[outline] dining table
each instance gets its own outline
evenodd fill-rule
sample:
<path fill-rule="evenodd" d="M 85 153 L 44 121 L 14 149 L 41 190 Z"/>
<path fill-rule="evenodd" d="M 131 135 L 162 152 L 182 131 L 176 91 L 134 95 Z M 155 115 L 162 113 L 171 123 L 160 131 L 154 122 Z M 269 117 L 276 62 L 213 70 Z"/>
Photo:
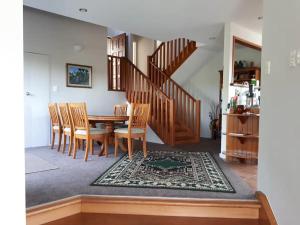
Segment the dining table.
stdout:
<path fill-rule="evenodd" d="M 88 120 L 92 127 L 96 127 L 97 122 L 98 123 L 100 123 L 104 124 L 105 129 L 110 133 L 110 139 L 109 143 L 113 143 L 114 141 L 114 131 L 113 133 L 116 124 L 124 123 L 129 120 L 129 116 L 108 115 L 107 115 L 88 115 Z M 124 143 L 123 142 L 119 142 L 119 145 L 122 151 L 127 152 L 127 149 Z M 102 144 L 100 156 L 101 155 L 103 155 L 104 151 L 103 145 Z"/>

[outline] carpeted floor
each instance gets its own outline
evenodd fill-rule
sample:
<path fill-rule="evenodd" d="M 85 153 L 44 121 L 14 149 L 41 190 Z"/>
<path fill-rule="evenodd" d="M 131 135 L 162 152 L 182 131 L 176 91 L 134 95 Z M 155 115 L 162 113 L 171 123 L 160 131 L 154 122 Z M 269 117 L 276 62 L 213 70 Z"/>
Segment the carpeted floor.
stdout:
<path fill-rule="evenodd" d="M 47 161 L 40 158 L 33 154 L 27 152 L 25 155 L 25 173 L 28 174 L 39 172 L 47 171 L 52 170 L 58 169 L 58 167 L 54 165 L 47 162 Z"/>
<path fill-rule="evenodd" d="M 104 157 L 98 157 L 97 155 L 89 156 L 88 162 L 83 161 L 83 151 L 79 151 L 75 160 L 65 154 L 58 152 L 54 149 L 52 151 L 49 147 L 31 148 L 25 150 L 26 154 L 32 154 L 46 161 L 51 164 L 55 165 L 60 169 L 39 172 L 30 174 L 26 174 L 26 206 L 28 207 L 80 194 L 101 195 L 114 195 L 137 196 L 172 197 L 201 198 L 214 198 L 237 199 L 250 199 L 254 198 L 254 191 L 237 175 L 232 171 L 228 165 L 221 160 L 218 156 L 220 145 L 219 141 L 214 141 L 207 139 L 202 139 L 200 144 L 183 145 L 172 149 L 171 146 L 148 143 L 148 151 L 193 151 L 210 152 L 218 163 L 220 167 L 234 188 L 237 193 L 227 193 L 183 190 L 178 190 L 146 188 L 122 187 L 117 187 L 89 186 L 93 181 L 108 169 L 112 165 L 119 159 L 113 157 L 113 148 L 110 146 L 110 154 L 108 158 Z M 141 143 L 135 143 L 135 150 L 141 150 Z M 96 151 L 100 148 L 97 146 Z"/>

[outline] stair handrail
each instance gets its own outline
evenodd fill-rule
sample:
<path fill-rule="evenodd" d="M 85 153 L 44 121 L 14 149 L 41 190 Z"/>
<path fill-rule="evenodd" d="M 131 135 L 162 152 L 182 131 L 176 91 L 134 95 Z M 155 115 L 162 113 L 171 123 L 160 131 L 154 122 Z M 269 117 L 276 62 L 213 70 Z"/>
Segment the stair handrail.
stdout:
<path fill-rule="evenodd" d="M 148 56 L 148 61 L 154 62 L 154 64 L 160 68 L 162 70 L 171 70 L 169 75 L 170 75 L 176 71 L 176 70 L 197 47 L 196 46 L 196 42 L 185 38 L 178 38 L 166 42 L 162 42 L 154 52 L 151 56 Z"/>
<path fill-rule="evenodd" d="M 194 101 L 198 101 L 195 98 L 184 89 L 174 80 L 170 77 L 164 72 L 159 69 L 153 62 L 150 62 L 151 65 L 157 69 L 160 70 L 160 74 L 163 75 L 164 79 L 167 80 L 169 80 L 171 82 L 180 89 L 189 97 Z M 167 81 L 163 81 L 165 82 Z M 169 97 L 171 97 L 170 95 Z"/>
<path fill-rule="evenodd" d="M 155 57 L 154 56 L 165 44 L 165 42 L 161 42 L 160 44 L 155 50 L 151 56 L 151 57 Z"/>

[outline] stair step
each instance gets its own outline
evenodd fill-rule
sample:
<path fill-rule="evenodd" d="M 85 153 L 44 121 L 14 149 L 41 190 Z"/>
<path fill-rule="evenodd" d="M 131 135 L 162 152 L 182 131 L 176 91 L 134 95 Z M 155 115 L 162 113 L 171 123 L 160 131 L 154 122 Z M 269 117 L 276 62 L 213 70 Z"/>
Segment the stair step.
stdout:
<path fill-rule="evenodd" d="M 187 137 L 192 136 L 186 131 L 176 131 L 175 133 L 175 137 Z"/>
<path fill-rule="evenodd" d="M 188 141 L 189 142 L 195 139 L 195 137 L 188 135 L 184 135 L 186 136 L 175 136 L 175 141 Z"/>
<path fill-rule="evenodd" d="M 176 134 L 178 132 L 186 132 L 187 134 L 188 130 L 189 129 L 182 127 L 180 127 L 176 128 L 175 126 L 175 130 Z"/>

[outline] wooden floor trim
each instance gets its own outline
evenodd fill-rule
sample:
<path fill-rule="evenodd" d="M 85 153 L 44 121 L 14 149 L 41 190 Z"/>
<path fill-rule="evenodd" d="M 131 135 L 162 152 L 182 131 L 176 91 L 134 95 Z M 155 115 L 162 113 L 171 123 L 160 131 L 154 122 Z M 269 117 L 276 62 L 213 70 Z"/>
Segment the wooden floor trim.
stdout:
<path fill-rule="evenodd" d="M 278 224 L 272 210 L 267 198 L 265 194 L 259 191 L 256 192 L 256 197 L 260 203 L 262 207 L 260 208 L 259 213 L 259 223 L 265 225 L 278 225 Z"/>
<path fill-rule="evenodd" d="M 80 213 L 81 213 L 81 196 L 75 196 L 77 197 L 73 197 L 38 206 L 32 207 L 26 210 L 26 224 L 29 225 L 37 225 L 42 224 L 63 218 L 74 215 Z"/>
<path fill-rule="evenodd" d="M 259 217 L 260 203 L 256 200 L 236 200 L 202 199 L 161 198 L 149 197 L 138 197 L 116 196 L 98 196 L 82 195 L 30 208 L 27 211 L 27 225 L 38 225 L 80 213 L 124 214 L 129 215 L 171 216 L 184 217 L 228 218 L 251 219 L 258 219 Z"/>

